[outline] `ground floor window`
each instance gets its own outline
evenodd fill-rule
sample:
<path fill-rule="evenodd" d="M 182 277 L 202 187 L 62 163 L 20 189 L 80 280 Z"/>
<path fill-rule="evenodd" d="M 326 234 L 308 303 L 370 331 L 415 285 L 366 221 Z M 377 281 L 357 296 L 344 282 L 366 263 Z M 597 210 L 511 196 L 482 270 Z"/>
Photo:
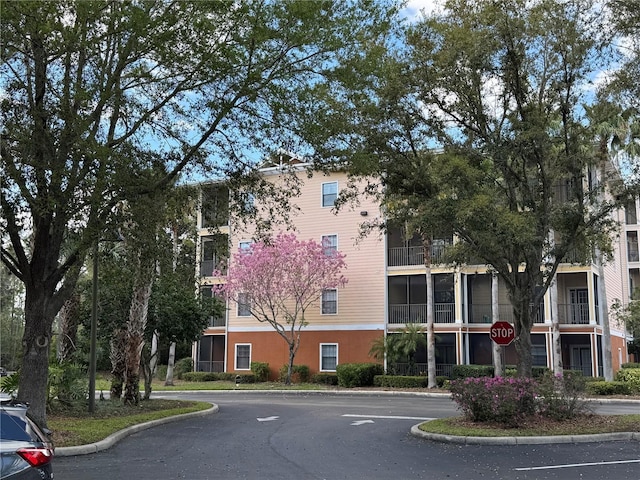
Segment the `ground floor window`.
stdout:
<path fill-rule="evenodd" d="M 320 344 L 320 371 L 335 371 L 338 363 L 338 344 Z"/>
<path fill-rule="evenodd" d="M 235 370 L 250 370 L 251 354 L 251 344 L 235 344 Z"/>

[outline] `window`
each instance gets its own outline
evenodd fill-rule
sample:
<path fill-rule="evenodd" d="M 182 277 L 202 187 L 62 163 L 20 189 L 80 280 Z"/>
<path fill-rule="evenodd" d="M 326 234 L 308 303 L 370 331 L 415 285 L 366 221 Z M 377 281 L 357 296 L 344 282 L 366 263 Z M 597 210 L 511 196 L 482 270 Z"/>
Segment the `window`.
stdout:
<path fill-rule="evenodd" d="M 337 235 L 322 235 L 322 244 L 324 251 L 325 256 L 333 256 L 337 250 Z"/>
<path fill-rule="evenodd" d="M 322 207 L 333 207 L 337 198 L 338 186 L 337 182 L 332 182 L 328 183 L 322 183 Z"/>
<path fill-rule="evenodd" d="M 245 293 L 239 293 L 237 303 L 238 307 L 237 312 L 237 316 L 244 317 L 251 316 L 250 303 L 250 298 L 249 294 Z"/>
<path fill-rule="evenodd" d="M 336 367 L 338 363 L 338 344 L 320 344 L 320 371 L 336 371 Z"/>
<path fill-rule="evenodd" d="M 235 344 L 235 370 L 250 370 L 251 356 L 251 344 Z"/>
<path fill-rule="evenodd" d="M 321 309 L 321 313 L 324 315 L 333 314 L 337 314 L 337 290 L 332 289 L 330 290 L 325 290 L 322 292 Z"/>
<path fill-rule="evenodd" d="M 240 242 L 239 243 L 239 249 L 244 252 L 250 249 L 253 242 L 251 241 L 242 241 Z"/>

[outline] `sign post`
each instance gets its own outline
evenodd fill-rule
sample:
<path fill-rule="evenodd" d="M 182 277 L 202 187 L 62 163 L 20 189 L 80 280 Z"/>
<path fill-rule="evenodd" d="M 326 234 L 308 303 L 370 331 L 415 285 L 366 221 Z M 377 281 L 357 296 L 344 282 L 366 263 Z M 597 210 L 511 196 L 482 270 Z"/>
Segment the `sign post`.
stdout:
<path fill-rule="evenodd" d="M 512 343 L 515 338 L 515 328 L 509 323 L 505 321 L 496 321 L 490 328 L 490 336 L 493 341 L 497 344 L 502 346 L 506 346 Z"/>

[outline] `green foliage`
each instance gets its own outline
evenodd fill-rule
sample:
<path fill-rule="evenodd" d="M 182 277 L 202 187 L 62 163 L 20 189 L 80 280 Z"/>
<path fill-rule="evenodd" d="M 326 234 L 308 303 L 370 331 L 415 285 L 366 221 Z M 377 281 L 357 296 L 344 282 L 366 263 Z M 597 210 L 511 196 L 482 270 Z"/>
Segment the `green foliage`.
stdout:
<path fill-rule="evenodd" d="M 615 376 L 615 380 L 623 382 L 627 384 L 633 393 L 640 393 L 640 368 L 626 368 L 618 371 Z"/>
<path fill-rule="evenodd" d="M 325 385 L 338 386 L 338 378 L 337 374 L 331 373 L 318 373 L 313 375 L 311 379 L 311 383 Z"/>
<path fill-rule="evenodd" d="M 265 362 L 251 362 L 250 367 L 252 372 L 255 376 L 257 382 L 264 382 L 268 381 L 270 373 L 269 364 Z"/>
<path fill-rule="evenodd" d="M 547 417 L 557 420 L 569 419 L 586 412 L 588 408 L 588 405 L 584 398 L 586 386 L 582 372 L 573 370 L 574 371 L 566 371 L 561 375 L 555 375 L 551 372 L 538 379 L 538 391 L 539 397 L 538 402 L 539 413 Z"/>
<path fill-rule="evenodd" d="M 586 383 L 586 390 L 589 394 L 596 395 L 628 395 L 632 393 L 630 385 L 622 381 L 607 381 L 601 380 L 599 381 L 594 381 Z"/>
<path fill-rule="evenodd" d="M 373 386 L 374 377 L 377 375 L 383 375 L 384 371 L 382 364 L 370 363 L 348 363 L 346 364 L 339 364 L 336 368 L 336 372 L 338 379 L 338 385 L 346 388 Z"/>
<path fill-rule="evenodd" d="M 470 377 L 474 377 L 493 376 L 494 372 L 494 367 L 486 365 L 454 365 L 452 371 L 452 375 L 453 379 L 462 379 Z"/>
<path fill-rule="evenodd" d="M 84 402 L 88 394 L 88 389 L 87 372 L 85 367 L 81 365 L 73 363 L 63 363 L 59 364 L 52 364 L 49 368 L 48 395 L 47 405 L 53 409 L 55 401 L 65 404 L 70 404 L 80 401 Z"/>
<path fill-rule="evenodd" d="M 166 378 L 168 366 L 166 365 L 158 365 L 157 364 L 155 377 L 160 380 L 165 380 Z"/>
<path fill-rule="evenodd" d="M 19 383 L 20 372 L 18 370 L 12 374 L 1 378 L 0 381 L 0 392 L 8 394 L 15 397 L 16 393 L 18 389 Z"/>
<path fill-rule="evenodd" d="M 174 374 L 178 379 L 182 379 L 182 376 L 186 373 L 193 371 L 193 361 L 191 357 L 185 357 L 175 362 L 174 369 Z"/>
<path fill-rule="evenodd" d="M 182 380 L 189 382 L 203 382 L 216 381 L 221 380 L 220 375 L 214 372 L 188 372 L 183 374 Z"/>
<path fill-rule="evenodd" d="M 310 375 L 310 371 L 308 365 L 293 365 L 291 377 L 291 383 L 305 383 L 309 381 Z M 288 365 L 285 364 L 280 368 L 279 373 L 279 381 L 284 382 L 286 381 L 288 370 Z"/>
<path fill-rule="evenodd" d="M 402 388 L 427 388 L 427 378 L 424 376 L 406 376 L 384 375 L 376 375 L 374 378 L 374 386 L 379 387 Z"/>
<path fill-rule="evenodd" d="M 624 369 L 627 368 L 635 369 L 640 368 L 640 363 L 634 363 L 630 362 L 628 363 L 623 363 L 620 367 Z"/>

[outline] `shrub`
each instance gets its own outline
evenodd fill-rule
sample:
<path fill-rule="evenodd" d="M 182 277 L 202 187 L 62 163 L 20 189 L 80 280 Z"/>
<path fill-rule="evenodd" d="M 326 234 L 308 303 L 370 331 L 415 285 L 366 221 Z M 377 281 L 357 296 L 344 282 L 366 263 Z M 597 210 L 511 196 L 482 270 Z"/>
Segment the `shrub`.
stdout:
<path fill-rule="evenodd" d="M 293 365 L 291 379 L 291 383 L 305 383 L 309 381 L 310 375 L 310 371 L 308 365 Z M 285 382 L 288 370 L 288 365 L 286 364 L 280 368 L 279 375 L 279 381 Z"/>
<path fill-rule="evenodd" d="M 490 377 L 494 375 L 494 370 L 493 366 L 487 365 L 454 365 L 452 371 L 453 379 L 462 379 L 472 377 L 481 377 L 486 376 Z"/>
<path fill-rule="evenodd" d="M 251 362 L 250 368 L 252 372 L 256 377 L 256 381 L 261 382 L 266 382 L 269 378 L 270 371 L 269 368 L 269 364 L 265 362 Z"/>
<path fill-rule="evenodd" d="M 175 362 L 174 367 L 174 374 L 177 379 L 182 379 L 183 374 L 193 371 L 193 361 L 191 357 L 185 357 Z"/>
<path fill-rule="evenodd" d="M 478 422 L 497 422 L 508 427 L 516 427 L 524 418 L 536 412 L 536 381 L 527 378 L 489 377 L 469 377 L 465 379 L 455 380 L 451 382 L 452 399 L 457 403 L 458 407 L 468 419 Z"/>
<path fill-rule="evenodd" d="M 376 375 L 373 382 L 374 386 L 382 387 L 401 388 L 423 388 L 427 386 L 427 378 L 424 376 L 406 376 L 384 375 Z"/>
<path fill-rule="evenodd" d="M 88 384 L 86 380 L 86 370 L 82 365 L 75 363 L 66 363 L 49 365 L 48 384 L 48 396 L 47 403 L 51 408 L 54 399 L 67 404 L 86 399 L 88 394 Z"/>
<path fill-rule="evenodd" d="M 356 387 L 373 386 L 373 380 L 376 375 L 381 375 L 384 373 L 382 364 L 370 363 L 350 363 L 346 364 L 341 364 L 337 366 L 336 371 L 338 378 L 338 385 L 344 387 L 351 388 Z"/>
<path fill-rule="evenodd" d="M 183 374 L 182 379 L 186 381 L 193 382 L 200 382 L 215 381 L 219 380 L 219 374 L 212 372 L 187 372 Z"/>
<path fill-rule="evenodd" d="M 165 380 L 166 378 L 168 366 L 166 365 L 157 365 L 156 370 L 155 377 L 159 380 Z"/>
<path fill-rule="evenodd" d="M 635 392 L 640 392 L 640 368 L 625 368 L 620 370 L 616 373 L 615 380 L 626 383 L 629 387 L 632 393 Z"/>
<path fill-rule="evenodd" d="M 634 363 L 630 362 L 628 363 L 623 363 L 621 366 L 621 368 L 625 369 L 630 368 L 628 369 L 633 369 L 640 368 L 640 363 Z"/>
<path fill-rule="evenodd" d="M 338 376 L 333 373 L 319 373 L 314 375 L 311 379 L 311 383 L 326 385 L 330 385 L 334 386 L 338 385 Z"/>
<path fill-rule="evenodd" d="M 584 397 L 585 387 L 584 378 L 581 371 L 565 371 L 563 375 L 555 375 L 551 372 L 549 372 L 539 380 L 539 384 L 538 391 L 540 396 L 539 401 L 539 413 L 544 416 L 557 420 L 562 420 L 572 418 L 581 413 L 587 412 L 588 406 Z"/>
<path fill-rule="evenodd" d="M 620 381 L 594 381 L 588 383 L 586 387 L 587 392 L 594 395 L 626 395 L 631 393 L 631 388 L 627 383 Z"/>

